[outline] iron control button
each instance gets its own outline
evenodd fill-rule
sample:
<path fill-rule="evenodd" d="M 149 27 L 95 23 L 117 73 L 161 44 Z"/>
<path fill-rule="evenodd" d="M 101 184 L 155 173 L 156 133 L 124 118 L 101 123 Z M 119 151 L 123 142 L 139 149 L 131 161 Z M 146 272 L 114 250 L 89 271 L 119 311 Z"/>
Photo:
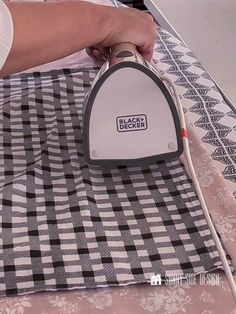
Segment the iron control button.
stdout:
<path fill-rule="evenodd" d="M 134 55 L 134 53 L 130 51 L 121 51 L 117 53 L 116 56 L 118 58 L 133 57 Z"/>

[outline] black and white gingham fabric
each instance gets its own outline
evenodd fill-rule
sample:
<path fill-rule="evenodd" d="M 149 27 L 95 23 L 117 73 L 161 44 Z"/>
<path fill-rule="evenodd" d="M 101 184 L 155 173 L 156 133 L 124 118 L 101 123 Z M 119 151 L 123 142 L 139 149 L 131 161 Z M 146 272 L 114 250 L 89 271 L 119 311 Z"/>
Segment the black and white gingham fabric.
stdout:
<path fill-rule="evenodd" d="M 84 161 L 81 130 L 83 101 L 86 92 L 98 69 L 61 70 L 44 73 L 23 74 L 0 80 L 0 233 L 0 296 L 48 290 L 96 287 L 146 282 L 155 274 L 167 275 L 172 274 L 199 273 L 222 267 L 213 240 L 194 191 L 194 187 L 181 162 L 177 160 L 166 163 L 157 163 L 145 168 L 135 167 L 120 167 L 109 169 L 88 166 Z"/>

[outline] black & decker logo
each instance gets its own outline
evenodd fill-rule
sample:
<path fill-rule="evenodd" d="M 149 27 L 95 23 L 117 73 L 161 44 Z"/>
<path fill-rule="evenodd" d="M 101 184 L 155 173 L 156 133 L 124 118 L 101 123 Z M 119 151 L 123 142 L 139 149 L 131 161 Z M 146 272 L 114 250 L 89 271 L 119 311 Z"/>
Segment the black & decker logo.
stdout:
<path fill-rule="evenodd" d="M 123 116 L 117 117 L 116 120 L 117 128 L 118 132 L 124 132 L 135 131 L 146 130 L 147 128 L 147 118 L 145 114 L 138 114 L 140 115 L 135 115 Z"/>

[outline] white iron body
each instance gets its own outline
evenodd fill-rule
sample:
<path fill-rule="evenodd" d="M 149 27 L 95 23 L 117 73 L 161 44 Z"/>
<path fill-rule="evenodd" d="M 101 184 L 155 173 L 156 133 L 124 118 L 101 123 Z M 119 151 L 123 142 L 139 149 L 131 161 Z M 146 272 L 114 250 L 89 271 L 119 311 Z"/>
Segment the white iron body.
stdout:
<path fill-rule="evenodd" d="M 130 51 L 124 50 L 113 54 L 100 70 L 92 85 L 91 89 L 86 96 L 84 111 L 84 123 L 83 128 L 84 152 L 86 161 L 90 164 L 97 165 L 141 165 L 147 162 L 149 163 L 161 160 L 165 160 L 177 157 L 181 155 L 183 151 L 183 147 L 180 124 L 175 102 L 167 85 L 163 82 L 155 69 L 135 51 Z"/>

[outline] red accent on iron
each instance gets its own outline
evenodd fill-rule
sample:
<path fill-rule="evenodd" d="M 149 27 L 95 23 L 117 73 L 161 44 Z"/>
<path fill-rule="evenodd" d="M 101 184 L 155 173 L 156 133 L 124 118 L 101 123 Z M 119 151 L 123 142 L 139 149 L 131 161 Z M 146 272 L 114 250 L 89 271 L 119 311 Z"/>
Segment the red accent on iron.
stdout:
<path fill-rule="evenodd" d="M 188 134 L 186 129 L 182 128 L 181 131 L 182 137 L 184 137 L 188 138 Z"/>

